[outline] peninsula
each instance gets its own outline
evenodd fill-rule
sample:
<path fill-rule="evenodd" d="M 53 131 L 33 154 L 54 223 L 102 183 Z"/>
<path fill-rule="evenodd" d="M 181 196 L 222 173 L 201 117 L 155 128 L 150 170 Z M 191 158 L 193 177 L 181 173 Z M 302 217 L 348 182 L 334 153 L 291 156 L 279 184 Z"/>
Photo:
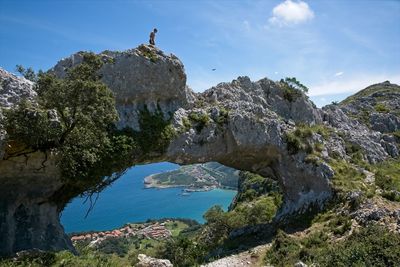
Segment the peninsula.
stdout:
<path fill-rule="evenodd" d="M 144 184 L 145 188 L 160 188 L 181 187 L 185 187 L 184 192 L 207 191 L 216 188 L 237 190 L 240 171 L 220 164 L 216 162 L 209 162 L 202 164 L 196 164 L 183 166 L 176 170 L 153 174 L 144 178 Z"/>

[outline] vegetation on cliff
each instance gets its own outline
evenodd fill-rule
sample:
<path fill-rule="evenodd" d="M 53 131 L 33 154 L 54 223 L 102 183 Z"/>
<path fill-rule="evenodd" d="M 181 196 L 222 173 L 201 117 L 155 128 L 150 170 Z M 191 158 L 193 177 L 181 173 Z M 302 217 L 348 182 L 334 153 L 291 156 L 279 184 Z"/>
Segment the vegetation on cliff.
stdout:
<path fill-rule="evenodd" d="M 36 81 L 35 89 L 38 94 L 37 103 L 33 104 L 23 101 L 14 109 L 7 110 L 5 127 L 9 136 L 7 154 L 8 158 L 38 151 L 56 154 L 62 177 L 68 184 L 57 195 L 54 200 L 62 202 L 78 194 L 85 192 L 98 192 L 117 178 L 124 170 L 135 162 L 154 155 L 163 153 L 175 133 L 169 121 L 165 119 L 159 107 L 155 112 L 150 112 L 145 105 L 139 115 L 140 131 L 124 130 L 117 130 L 114 125 L 118 119 L 113 93 L 100 79 L 98 72 L 106 60 L 95 54 L 84 52 L 82 63 L 68 70 L 65 78 L 60 79 L 50 72 L 46 73 L 41 72 L 33 78 L 31 71 L 19 67 L 20 71 Z"/>
<path fill-rule="evenodd" d="M 308 92 L 308 88 L 297 80 L 295 77 L 289 78 L 291 77 L 286 77 L 285 79 L 281 79 L 279 83 L 281 87 L 283 90 L 283 97 L 290 102 L 294 102 L 297 98 L 301 97 L 303 94 Z"/>
<path fill-rule="evenodd" d="M 396 266 L 400 261 L 400 253 L 398 249 L 400 242 L 400 235 L 398 234 L 389 232 L 384 226 L 374 225 L 367 225 L 369 226 L 357 230 L 344 239 L 339 239 L 333 240 L 328 236 L 334 234 L 335 228 L 327 229 L 325 228 L 311 233 L 305 236 L 295 237 L 290 236 L 282 231 L 278 232 L 270 250 L 266 254 L 266 262 L 275 266 L 292 266 L 297 262 L 301 261 L 307 264 L 317 264 L 319 266 Z"/>

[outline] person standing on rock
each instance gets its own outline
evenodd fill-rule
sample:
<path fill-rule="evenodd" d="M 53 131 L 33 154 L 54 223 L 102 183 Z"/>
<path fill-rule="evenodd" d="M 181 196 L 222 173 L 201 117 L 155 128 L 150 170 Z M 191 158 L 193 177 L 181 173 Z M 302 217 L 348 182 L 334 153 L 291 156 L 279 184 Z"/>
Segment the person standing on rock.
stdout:
<path fill-rule="evenodd" d="M 149 41 L 150 45 L 154 45 L 155 47 L 155 34 L 157 33 L 157 29 L 155 27 L 152 32 L 150 34 L 150 39 Z"/>

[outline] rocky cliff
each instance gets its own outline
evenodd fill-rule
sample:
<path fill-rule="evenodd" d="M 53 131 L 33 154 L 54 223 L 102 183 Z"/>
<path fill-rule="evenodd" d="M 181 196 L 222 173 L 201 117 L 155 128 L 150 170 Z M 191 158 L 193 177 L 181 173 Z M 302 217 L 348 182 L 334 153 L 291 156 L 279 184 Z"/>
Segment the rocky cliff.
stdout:
<path fill-rule="evenodd" d="M 186 84 L 186 77 L 183 65 L 176 56 L 166 54 L 152 46 L 141 45 L 137 48 L 121 52 L 105 51 L 99 54 L 105 64 L 99 71 L 101 79 L 114 93 L 119 119 L 117 125 L 118 129 L 129 128 L 140 132 L 140 114 L 145 107 L 152 113 L 161 111 L 165 120 L 169 121 L 174 133 L 166 149 L 142 160 L 143 162 L 164 161 L 186 164 L 215 161 L 237 169 L 251 171 L 278 181 L 284 194 L 284 204 L 277 217 L 283 217 L 306 210 L 311 206 L 321 207 L 332 195 L 331 179 L 336 175 L 330 164 L 330 159 L 349 160 L 352 156 L 347 148 L 350 144 L 361 149 L 363 158 L 371 163 L 379 162 L 390 157 L 399 157 L 398 144 L 391 131 L 398 129 L 398 111 L 381 116 L 369 125 L 354 117 L 361 104 L 332 105 L 319 110 L 300 90 L 288 88 L 284 83 L 271 81 L 267 78 L 254 82 L 247 77 L 240 77 L 228 83 L 221 83 L 202 93 L 194 94 Z M 60 178 L 57 168 L 56 156 L 48 151 L 8 158 L 7 151 L 11 145 L 3 126 L 0 130 L 0 181 L 1 185 L 0 232 L 1 240 L 5 240 L 0 246 L 1 255 L 31 248 L 58 250 L 72 247 L 65 237 L 58 216 L 69 199 L 57 196 L 58 201 L 54 201 L 54 195 L 59 193 L 61 188 L 67 186 Z M 32 83 L 0 70 L 0 104 L 2 109 L 12 108 L 21 98 L 35 103 L 36 92 L 32 89 Z M 79 52 L 57 63 L 50 71 L 59 77 L 64 77 L 67 71 L 81 62 L 84 54 Z M 398 100 L 398 86 L 389 85 L 395 89 L 393 98 Z M 380 99 L 367 95 L 376 101 Z"/>

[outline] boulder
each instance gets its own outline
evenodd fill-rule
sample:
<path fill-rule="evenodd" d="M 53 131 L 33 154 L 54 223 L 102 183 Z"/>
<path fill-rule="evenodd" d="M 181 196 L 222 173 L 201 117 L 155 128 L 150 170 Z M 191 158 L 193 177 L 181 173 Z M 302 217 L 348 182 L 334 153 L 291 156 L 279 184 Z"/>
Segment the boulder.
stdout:
<path fill-rule="evenodd" d="M 168 260 L 163 259 L 159 259 L 153 258 L 144 254 L 139 254 L 138 257 L 139 262 L 138 262 L 136 266 L 139 267 L 173 267 L 172 263 Z"/>

